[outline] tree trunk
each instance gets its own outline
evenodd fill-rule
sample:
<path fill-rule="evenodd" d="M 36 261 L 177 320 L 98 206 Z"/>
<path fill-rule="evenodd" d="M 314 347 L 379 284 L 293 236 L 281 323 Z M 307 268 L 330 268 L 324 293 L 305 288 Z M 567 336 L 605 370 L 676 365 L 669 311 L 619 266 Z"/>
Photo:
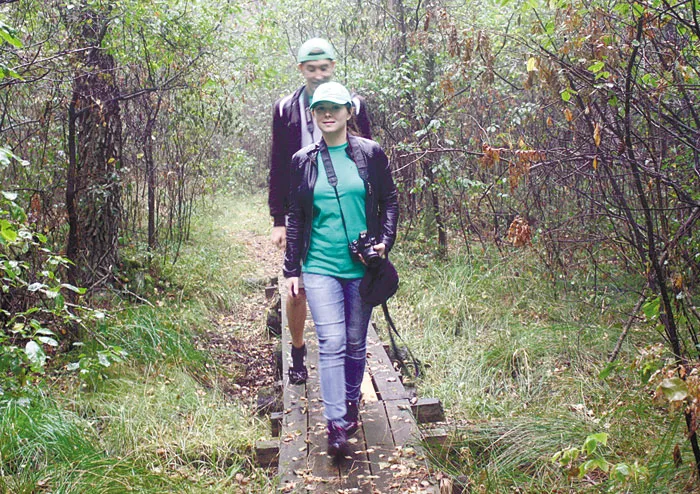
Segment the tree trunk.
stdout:
<path fill-rule="evenodd" d="M 146 94 L 144 100 L 146 123 L 143 139 L 143 150 L 146 163 L 148 199 L 148 240 L 149 262 L 150 263 L 152 254 L 157 245 L 156 224 L 156 167 L 153 149 L 153 131 L 159 111 L 161 103 L 161 96 L 159 96 L 154 106 L 151 101 L 150 95 Z"/>
<path fill-rule="evenodd" d="M 118 99 L 119 93 L 114 76 L 115 64 L 112 56 L 99 49 L 107 29 L 107 21 L 100 15 L 91 10 L 86 9 L 78 14 L 79 27 L 75 30 L 82 36 L 77 42 L 93 48 L 86 52 L 77 68 L 73 83 L 73 93 L 69 116 L 69 165 L 66 197 L 69 219 L 67 254 L 74 263 L 69 277 L 74 283 L 91 288 L 111 281 L 118 261 L 118 236 L 121 213 L 120 190 L 118 171 L 120 160 L 121 125 Z"/>

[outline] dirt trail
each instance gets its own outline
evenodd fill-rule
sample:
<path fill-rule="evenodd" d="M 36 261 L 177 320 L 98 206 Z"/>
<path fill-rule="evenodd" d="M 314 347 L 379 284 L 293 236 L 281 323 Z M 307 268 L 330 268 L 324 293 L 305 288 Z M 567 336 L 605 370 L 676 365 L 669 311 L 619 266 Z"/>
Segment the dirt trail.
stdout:
<path fill-rule="evenodd" d="M 216 321 L 216 329 L 207 331 L 198 342 L 198 346 L 212 355 L 220 371 L 218 384 L 231 400 L 253 401 L 259 389 L 273 385 L 275 379 L 273 361 L 273 355 L 277 340 L 273 338 L 268 338 L 265 326 L 265 312 L 268 304 L 264 294 L 265 281 L 277 275 L 281 264 L 282 252 L 270 244 L 269 236 L 247 232 L 240 237 L 245 239 L 249 254 L 257 268 L 254 277 L 249 280 L 251 286 L 249 295 L 243 300 L 228 314 L 221 314 Z"/>

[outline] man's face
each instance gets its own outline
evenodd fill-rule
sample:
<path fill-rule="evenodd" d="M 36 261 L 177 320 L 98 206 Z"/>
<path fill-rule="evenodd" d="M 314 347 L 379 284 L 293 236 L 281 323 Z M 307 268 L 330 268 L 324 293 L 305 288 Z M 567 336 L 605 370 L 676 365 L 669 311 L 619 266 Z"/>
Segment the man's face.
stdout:
<path fill-rule="evenodd" d="M 320 84 L 330 81 L 332 77 L 335 66 L 335 61 L 324 59 L 325 60 L 307 61 L 299 64 L 298 67 L 305 80 L 308 93 L 312 95 Z"/>

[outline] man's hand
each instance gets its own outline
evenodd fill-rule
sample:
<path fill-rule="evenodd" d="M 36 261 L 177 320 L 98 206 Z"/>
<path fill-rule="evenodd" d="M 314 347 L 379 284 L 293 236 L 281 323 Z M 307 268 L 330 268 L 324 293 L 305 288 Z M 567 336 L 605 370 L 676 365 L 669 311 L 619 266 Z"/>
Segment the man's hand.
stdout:
<path fill-rule="evenodd" d="M 271 235 L 271 239 L 274 245 L 281 249 L 285 249 L 286 245 L 286 226 L 274 226 Z"/>
<path fill-rule="evenodd" d="M 289 294 L 292 298 L 296 298 L 298 296 L 299 292 L 299 277 L 291 277 L 287 279 L 287 282 L 289 290 Z"/>

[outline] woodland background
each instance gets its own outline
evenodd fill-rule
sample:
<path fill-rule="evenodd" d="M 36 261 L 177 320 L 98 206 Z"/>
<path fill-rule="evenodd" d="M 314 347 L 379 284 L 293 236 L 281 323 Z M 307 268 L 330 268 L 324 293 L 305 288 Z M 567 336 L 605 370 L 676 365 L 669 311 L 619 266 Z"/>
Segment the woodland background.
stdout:
<path fill-rule="evenodd" d="M 396 302 L 399 324 L 429 366 L 421 383 L 449 407 L 454 448 L 433 455 L 433 464 L 465 485 L 487 492 L 561 492 L 565 490 L 671 492 L 697 489 L 700 454 L 696 436 L 700 415 L 698 280 L 700 276 L 700 2 L 686 1 L 348 1 L 74 0 L 2 0 L 0 7 L 0 275 L 1 462 L 0 483 L 8 492 L 32 492 L 49 484 L 63 492 L 107 491 L 127 485 L 135 490 L 238 488 L 263 491 L 270 481 L 245 459 L 251 437 L 262 429 L 237 403 L 221 405 L 216 394 L 198 387 L 197 374 L 207 355 L 192 342 L 202 322 L 241 303 L 250 289 L 243 280 L 253 268 L 215 233 L 226 227 L 242 237 L 252 231 L 215 222 L 232 215 L 262 235 L 268 227 L 261 191 L 265 190 L 272 101 L 302 84 L 293 59 L 299 43 L 314 35 L 331 39 L 339 55 L 336 79 L 368 98 L 375 136 L 390 156 L 401 196 L 401 236 L 395 256 L 405 279 Z M 160 380 L 181 383 L 183 391 L 161 397 L 189 404 L 140 403 L 153 409 L 124 412 L 130 389 L 159 389 Z M 164 424 L 156 411 L 171 410 L 199 424 L 197 446 L 176 444 L 177 428 L 153 435 Z M 230 260 L 229 280 L 211 274 Z M 209 428 L 228 423 L 225 443 Z M 260 220 L 255 228 L 244 221 L 245 214 Z M 202 416 L 202 399 L 212 415 Z"/>

